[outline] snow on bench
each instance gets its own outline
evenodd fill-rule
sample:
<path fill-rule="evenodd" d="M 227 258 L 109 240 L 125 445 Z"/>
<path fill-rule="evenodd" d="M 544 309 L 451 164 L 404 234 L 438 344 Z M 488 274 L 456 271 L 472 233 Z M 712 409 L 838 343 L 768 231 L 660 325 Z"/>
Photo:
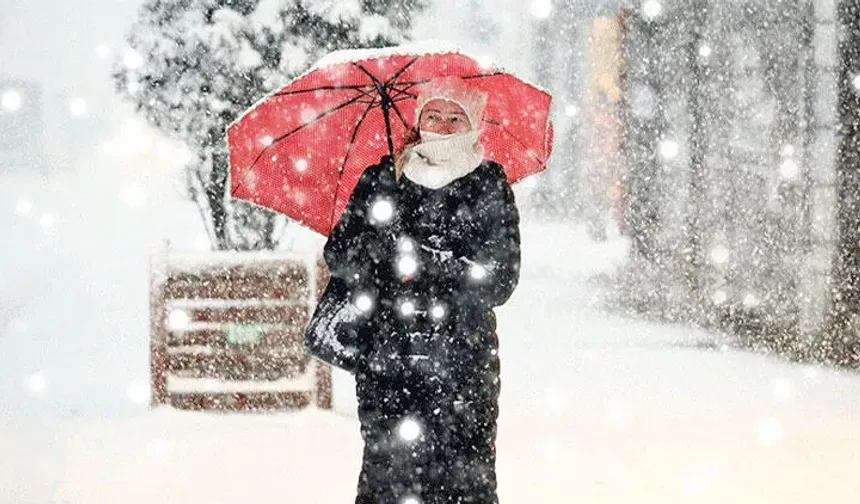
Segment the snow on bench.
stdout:
<path fill-rule="evenodd" d="M 151 357 L 152 405 L 168 405 L 182 409 L 264 410 L 294 409 L 314 405 L 321 408 L 331 408 L 331 369 L 305 353 L 303 346 L 304 329 L 325 284 L 327 272 L 319 254 L 305 254 L 270 252 L 236 252 L 184 253 L 170 252 L 164 247 L 153 254 L 151 261 Z"/>

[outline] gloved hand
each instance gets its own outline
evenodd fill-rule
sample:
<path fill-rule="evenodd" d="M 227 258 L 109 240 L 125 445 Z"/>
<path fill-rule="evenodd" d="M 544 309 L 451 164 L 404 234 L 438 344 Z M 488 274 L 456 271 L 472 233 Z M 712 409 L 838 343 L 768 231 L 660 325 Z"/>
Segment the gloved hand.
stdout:
<path fill-rule="evenodd" d="M 468 267 L 468 260 L 461 251 L 436 248 L 425 243 L 418 243 L 417 246 L 422 268 L 427 274 L 440 280 L 453 281 L 458 281 L 462 278 Z"/>

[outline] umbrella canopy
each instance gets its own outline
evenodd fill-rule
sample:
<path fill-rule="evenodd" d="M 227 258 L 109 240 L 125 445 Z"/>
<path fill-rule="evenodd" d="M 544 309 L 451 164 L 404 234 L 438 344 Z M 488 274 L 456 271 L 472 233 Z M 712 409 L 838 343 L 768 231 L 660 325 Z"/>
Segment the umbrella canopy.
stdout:
<path fill-rule="evenodd" d="M 481 65 L 477 60 L 448 47 L 401 46 L 394 49 L 335 51 L 284 88 L 264 98 L 227 128 L 232 196 L 281 212 L 327 236 L 340 217 L 363 170 L 401 147 L 408 130 L 414 126 L 416 99 L 423 85 L 437 77 L 457 76 L 489 96 L 481 126 L 485 157 L 502 164 L 511 183 L 544 169 L 552 147 L 552 127 L 549 117 L 551 95 L 500 69 Z"/>

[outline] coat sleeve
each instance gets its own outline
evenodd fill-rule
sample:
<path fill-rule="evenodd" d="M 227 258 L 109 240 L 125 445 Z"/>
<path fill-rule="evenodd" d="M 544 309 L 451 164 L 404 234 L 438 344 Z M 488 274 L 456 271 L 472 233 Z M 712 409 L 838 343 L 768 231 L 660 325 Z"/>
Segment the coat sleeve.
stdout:
<path fill-rule="evenodd" d="M 377 226 L 370 222 L 369 215 L 375 190 L 375 184 L 382 165 L 374 165 L 364 171 L 351 195 L 348 203 L 342 215 L 330 234 L 323 250 L 323 255 L 332 276 L 343 279 L 350 285 L 354 285 L 368 276 L 374 274 L 379 265 L 390 253 L 386 246 L 391 240 L 385 240 L 388 229 L 384 226 Z"/>
<path fill-rule="evenodd" d="M 429 269 L 432 275 L 441 276 L 438 280 L 450 283 L 457 294 L 490 308 L 504 304 L 512 294 L 519 280 L 521 257 L 519 223 L 519 215 L 514 195 L 502 169 L 491 170 L 492 176 L 486 182 L 476 200 L 474 212 L 474 235 L 463 237 L 463 247 L 450 258 L 442 258 L 434 253 L 429 256 Z"/>

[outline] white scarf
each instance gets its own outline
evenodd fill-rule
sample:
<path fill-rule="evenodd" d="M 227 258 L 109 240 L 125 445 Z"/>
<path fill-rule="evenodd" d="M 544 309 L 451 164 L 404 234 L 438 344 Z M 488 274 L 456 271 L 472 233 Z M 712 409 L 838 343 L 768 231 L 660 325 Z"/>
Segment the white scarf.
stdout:
<path fill-rule="evenodd" d="M 467 175 L 480 165 L 483 159 L 484 150 L 478 141 L 481 131 L 475 130 L 459 134 L 443 135 L 426 132 L 421 133 L 422 143 L 417 144 L 409 149 L 402 174 L 417 184 L 433 189 L 437 189 Z"/>

